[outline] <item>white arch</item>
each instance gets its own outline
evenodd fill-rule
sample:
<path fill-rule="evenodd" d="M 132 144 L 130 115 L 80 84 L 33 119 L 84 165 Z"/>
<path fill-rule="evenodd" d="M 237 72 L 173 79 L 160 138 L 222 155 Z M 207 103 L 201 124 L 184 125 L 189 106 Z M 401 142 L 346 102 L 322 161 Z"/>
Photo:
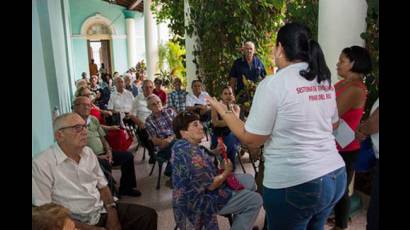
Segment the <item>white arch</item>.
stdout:
<path fill-rule="evenodd" d="M 112 24 L 112 21 L 107 18 L 103 16 L 99 13 L 96 13 L 95 16 L 91 16 L 86 19 L 83 23 L 81 27 L 81 32 L 80 32 L 83 37 L 89 37 L 88 33 L 87 35 L 87 30 L 92 26 L 96 24 L 101 24 L 105 25 L 109 28 L 110 32 L 110 35 L 115 35 L 117 34 L 115 28 Z"/>

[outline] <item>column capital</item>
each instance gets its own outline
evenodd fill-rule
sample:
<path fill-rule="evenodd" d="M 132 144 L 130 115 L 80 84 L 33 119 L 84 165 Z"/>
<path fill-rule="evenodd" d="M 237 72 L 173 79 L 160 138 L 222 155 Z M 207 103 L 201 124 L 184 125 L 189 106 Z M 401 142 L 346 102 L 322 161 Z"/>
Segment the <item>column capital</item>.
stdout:
<path fill-rule="evenodd" d="M 128 18 L 134 19 L 136 15 L 136 12 L 134 11 L 123 9 L 125 10 L 122 10 L 123 13 L 125 17 L 125 19 L 130 19 Z"/>

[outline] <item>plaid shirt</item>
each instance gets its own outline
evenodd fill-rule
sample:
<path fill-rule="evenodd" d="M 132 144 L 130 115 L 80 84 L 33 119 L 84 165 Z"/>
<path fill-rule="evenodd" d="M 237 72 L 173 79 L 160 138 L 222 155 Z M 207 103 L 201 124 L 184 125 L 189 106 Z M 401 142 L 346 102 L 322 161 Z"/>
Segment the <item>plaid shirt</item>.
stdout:
<path fill-rule="evenodd" d="M 171 107 L 175 108 L 175 109 L 178 113 L 184 111 L 185 111 L 186 105 L 186 97 L 188 94 L 188 92 L 182 90 L 178 91 L 174 91 L 168 95 L 168 106 Z"/>
<path fill-rule="evenodd" d="M 165 138 L 174 134 L 172 126 L 172 122 L 176 115 L 175 111 L 173 109 L 168 107 L 163 109 L 159 117 L 155 117 L 154 114 L 150 114 L 147 118 L 145 122 L 145 128 L 150 138 L 156 137 L 159 138 Z"/>

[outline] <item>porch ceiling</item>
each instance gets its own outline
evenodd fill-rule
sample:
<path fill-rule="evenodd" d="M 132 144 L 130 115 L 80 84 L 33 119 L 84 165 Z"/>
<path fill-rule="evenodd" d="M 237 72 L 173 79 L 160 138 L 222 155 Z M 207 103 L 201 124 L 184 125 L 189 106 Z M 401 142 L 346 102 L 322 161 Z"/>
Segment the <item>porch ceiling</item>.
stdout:
<path fill-rule="evenodd" d="M 139 12 L 143 12 L 143 0 L 103 0 L 103 1 L 118 5 L 125 7 L 130 10 L 139 11 Z"/>

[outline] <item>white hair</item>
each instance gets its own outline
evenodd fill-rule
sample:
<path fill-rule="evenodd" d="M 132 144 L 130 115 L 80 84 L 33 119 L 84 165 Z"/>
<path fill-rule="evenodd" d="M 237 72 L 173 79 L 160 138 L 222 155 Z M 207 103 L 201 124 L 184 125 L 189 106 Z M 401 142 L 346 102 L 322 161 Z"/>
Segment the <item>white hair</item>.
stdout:
<path fill-rule="evenodd" d="M 248 41 L 244 43 L 244 46 L 249 45 L 253 47 L 253 49 L 255 49 L 255 45 L 252 41 Z"/>
<path fill-rule="evenodd" d="M 53 122 L 53 131 L 54 133 L 63 127 L 66 121 L 69 117 L 77 115 L 78 117 L 79 115 L 73 112 L 69 112 L 56 117 Z"/>

